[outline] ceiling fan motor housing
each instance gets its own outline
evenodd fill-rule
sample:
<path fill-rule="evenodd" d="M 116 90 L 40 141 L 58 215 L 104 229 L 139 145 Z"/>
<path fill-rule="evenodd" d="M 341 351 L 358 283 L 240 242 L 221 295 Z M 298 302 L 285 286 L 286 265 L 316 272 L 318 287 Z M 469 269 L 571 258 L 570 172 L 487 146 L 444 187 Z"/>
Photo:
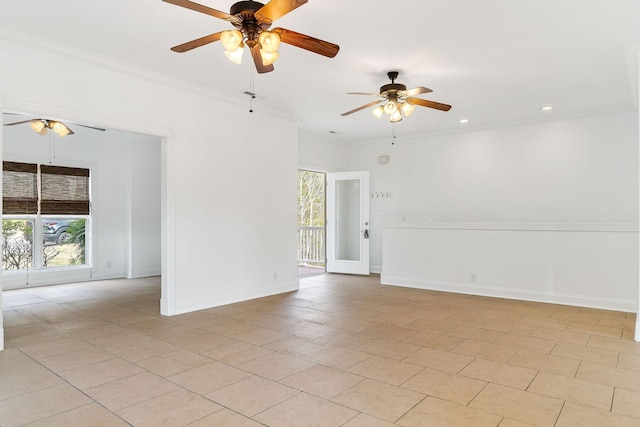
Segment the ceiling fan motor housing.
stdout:
<path fill-rule="evenodd" d="M 380 95 L 385 96 L 389 96 L 393 98 L 397 98 L 397 92 L 401 91 L 406 90 L 406 86 L 402 84 L 395 83 L 395 78 L 396 80 L 400 72 L 396 71 L 390 71 L 386 74 L 391 81 L 390 85 L 389 83 L 380 87 Z"/>
<path fill-rule="evenodd" d="M 246 14 L 253 18 L 254 13 L 265 5 L 261 3 L 256 1 L 239 1 L 231 6 L 230 10 L 230 14 L 235 16 L 240 14 L 243 18 Z"/>
<path fill-rule="evenodd" d="M 255 1 L 241 1 L 232 5 L 230 9 L 230 14 L 241 19 L 238 21 L 233 21 L 232 25 L 242 32 L 246 39 L 246 44 L 252 49 L 258 42 L 258 35 L 263 31 L 267 29 L 271 26 L 271 22 L 259 22 L 255 17 L 255 12 L 264 6 L 262 3 Z"/>
<path fill-rule="evenodd" d="M 395 95 L 398 93 L 397 92 L 406 90 L 406 85 L 397 83 L 389 83 L 391 84 L 387 84 L 380 87 L 380 94 L 384 96 L 385 95 Z"/>

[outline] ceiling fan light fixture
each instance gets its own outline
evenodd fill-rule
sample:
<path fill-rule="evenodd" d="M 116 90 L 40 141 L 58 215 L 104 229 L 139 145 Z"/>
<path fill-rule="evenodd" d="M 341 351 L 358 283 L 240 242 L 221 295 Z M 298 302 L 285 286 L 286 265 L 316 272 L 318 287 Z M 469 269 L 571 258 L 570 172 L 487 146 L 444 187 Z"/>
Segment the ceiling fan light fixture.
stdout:
<path fill-rule="evenodd" d="M 62 137 L 66 136 L 70 134 L 70 130 L 64 123 L 55 121 L 57 122 L 54 122 L 50 123 L 50 127 L 52 124 L 52 129 L 53 129 L 55 133 Z"/>
<path fill-rule="evenodd" d="M 31 128 L 37 133 L 41 135 L 46 135 L 47 131 L 47 129 L 45 123 L 41 120 L 32 120 L 30 123 Z"/>
<path fill-rule="evenodd" d="M 228 13 L 204 5 L 190 0 L 163 0 L 169 3 L 223 20 L 233 25 L 234 29 L 229 31 L 220 31 L 171 47 L 172 52 L 183 53 L 219 41 L 224 47 L 225 51 L 234 52 L 244 43 L 251 51 L 251 59 L 255 65 L 257 72 L 262 74 L 274 71 L 273 64 L 265 65 L 260 54 L 260 47 L 266 53 L 271 54 L 276 53 L 281 42 L 330 58 L 335 57 L 340 49 L 338 45 L 300 33 L 282 28 L 276 28 L 269 30 L 274 21 L 307 3 L 308 0 L 278 0 L 262 1 L 244 0 L 236 1 L 230 8 Z M 269 60 L 274 62 L 277 57 Z"/>
<path fill-rule="evenodd" d="M 401 106 L 402 113 L 406 116 L 404 117 L 409 117 L 413 112 L 415 109 L 415 105 L 411 104 L 407 102 L 403 102 Z"/>
<path fill-rule="evenodd" d="M 279 57 L 279 53 L 277 52 L 267 52 L 263 49 L 261 49 L 260 52 L 262 59 L 263 65 L 270 65 L 274 63 Z"/>
<path fill-rule="evenodd" d="M 228 30 L 222 32 L 220 36 L 220 40 L 223 46 L 227 51 L 234 52 L 242 46 L 243 34 L 238 30 Z"/>
<path fill-rule="evenodd" d="M 264 31 L 259 34 L 259 42 L 263 51 L 270 54 L 276 53 L 280 46 L 281 42 L 281 38 L 279 34 L 275 32 Z"/>
<path fill-rule="evenodd" d="M 232 62 L 236 64 L 241 64 L 244 50 L 244 45 L 241 43 L 236 49 L 232 51 L 230 50 L 225 50 L 225 56 Z"/>
<path fill-rule="evenodd" d="M 398 71 L 390 71 L 387 74 L 392 83 L 381 86 L 379 93 L 350 92 L 347 94 L 360 95 L 370 95 L 379 96 L 383 100 L 377 100 L 341 114 L 343 117 L 378 104 L 382 105 L 373 109 L 371 112 L 379 118 L 385 113 L 389 116 L 390 122 L 395 123 L 401 121 L 403 117 L 407 117 L 411 115 L 417 106 L 427 107 L 442 111 L 450 111 L 451 105 L 444 104 L 415 97 L 415 95 L 433 92 L 428 88 L 420 86 L 408 90 L 404 84 L 396 83 L 395 80 L 398 76 Z"/>
<path fill-rule="evenodd" d="M 401 121 L 402 119 L 402 115 L 400 111 L 398 109 L 396 112 L 390 115 L 390 121 L 391 123 L 395 123 Z"/>
<path fill-rule="evenodd" d="M 389 100 L 384 106 L 384 112 L 388 115 L 390 116 L 398 112 L 398 106 L 396 101 L 394 100 Z"/>

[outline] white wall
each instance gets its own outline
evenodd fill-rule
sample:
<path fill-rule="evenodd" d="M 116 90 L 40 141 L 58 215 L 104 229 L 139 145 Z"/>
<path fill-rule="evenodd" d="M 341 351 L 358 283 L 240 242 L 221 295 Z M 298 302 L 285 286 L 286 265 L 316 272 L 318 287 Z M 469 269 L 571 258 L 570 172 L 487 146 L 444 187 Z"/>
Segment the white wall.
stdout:
<path fill-rule="evenodd" d="M 160 307 L 164 314 L 174 314 L 285 291 L 297 289 L 296 250 L 296 211 L 297 129 L 293 118 L 276 116 L 260 110 L 248 114 L 244 100 L 226 99 L 201 87 L 192 86 L 146 70 L 139 70 L 57 46 L 17 36 L 11 40 L 0 40 L 0 91 L 5 109 L 33 111 L 43 115 L 55 115 L 82 123 L 96 123 L 107 127 L 165 137 L 162 152 L 162 220 L 163 296 Z"/>
<path fill-rule="evenodd" d="M 130 156 L 130 169 L 131 177 L 129 186 L 131 198 L 130 223 L 129 256 L 127 278 L 143 277 L 160 274 L 161 266 L 161 169 L 160 140 L 156 137 L 129 133 L 126 141 Z"/>
<path fill-rule="evenodd" d="M 318 135 L 307 132 L 299 132 L 298 139 L 298 168 L 322 172 L 330 172 L 345 171 L 347 167 L 346 144 L 336 140 L 329 135 L 325 136 Z"/>
<path fill-rule="evenodd" d="M 497 225 L 462 225 L 458 223 L 427 223 L 423 224 L 400 223 L 383 229 L 383 271 L 381 281 L 386 284 L 507 298 L 555 303 L 631 312 L 637 311 L 638 289 L 638 256 L 637 227 L 606 228 L 591 226 L 539 225 L 526 227 Z"/>
<path fill-rule="evenodd" d="M 3 160 L 88 168 L 91 172 L 92 218 L 91 227 L 93 231 L 91 243 L 92 269 L 54 270 L 3 273 L 3 289 L 9 289 L 32 285 L 57 284 L 67 282 L 127 277 L 136 277 L 160 274 L 161 266 L 160 249 L 160 138 L 111 130 L 103 132 L 69 124 L 76 134 L 61 138 L 52 139 L 52 132 L 45 136 L 37 135 L 27 124 L 3 127 L 4 141 Z M 5 121 L 9 123 L 24 119 L 24 117 L 7 115 Z"/>
<path fill-rule="evenodd" d="M 583 223 L 638 224 L 638 116 L 636 111 L 538 123 L 491 130 L 409 139 L 398 139 L 393 147 L 388 141 L 353 146 L 348 150 L 349 170 L 371 170 L 371 191 L 390 191 L 391 198 L 371 199 L 371 263 L 373 270 L 381 268 L 381 244 L 382 227 L 385 222 L 414 221 L 502 223 Z M 390 155 L 389 164 L 381 165 L 376 162 L 377 157 L 384 154 Z"/>
<path fill-rule="evenodd" d="M 371 170 L 371 191 L 388 191 L 392 197 L 371 199 L 371 270 L 381 272 L 385 283 L 445 290 L 553 301 L 636 311 L 638 298 L 638 111 L 630 111 L 586 117 L 558 120 L 480 131 L 398 140 L 393 146 L 387 141 L 352 146 L 348 151 L 349 170 Z M 485 254 L 513 254 L 503 258 L 504 266 Z M 383 165 L 375 162 L 379 155 L 390 155 L 390 163 Z M 584 272 L 593 272 L 592 280 L 588 280 Z M 620 238 L 618 246 L 610 243 Z M 623 268 L 616 263 L 624 261 Z"/>

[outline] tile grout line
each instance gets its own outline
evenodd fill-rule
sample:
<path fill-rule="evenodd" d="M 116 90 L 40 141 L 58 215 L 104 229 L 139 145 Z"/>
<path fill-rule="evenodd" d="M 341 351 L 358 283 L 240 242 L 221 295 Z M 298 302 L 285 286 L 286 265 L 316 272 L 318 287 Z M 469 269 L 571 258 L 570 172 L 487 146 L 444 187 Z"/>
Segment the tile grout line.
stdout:
<path fill-rule="evenodd" d="M 54 371 L 49 368 L 28 354 L 23 352 L 22 350 L 18 348 L 19 352 L 20 351 L 39 365 L 54 375 L 59 378 L 66 384 L 70 386 L 85 396 L 89 399 L 95 404 L 101 407 L 111 414 L 124 422 L 128 425 L 133 427 L 134 426 L 122 418 L 117 414 L 113 412 L 99 402 L 94 399 L 85 392 L 74 385 Z M 82 407 L 90 405 L 91 404 L 87 404 L 61 412 L 55 414 L 32 422 L 45 420 L 50 417 L 55 416 L 61 413 L 69 412 Z"/>

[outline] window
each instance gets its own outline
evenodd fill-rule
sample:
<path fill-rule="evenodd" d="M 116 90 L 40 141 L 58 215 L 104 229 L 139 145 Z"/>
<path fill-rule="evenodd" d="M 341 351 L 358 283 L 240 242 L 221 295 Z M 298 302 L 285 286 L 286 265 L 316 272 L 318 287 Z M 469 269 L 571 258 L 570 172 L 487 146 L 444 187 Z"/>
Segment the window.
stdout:
<path fill-rule="evenodd" d="M 326 174 L 307 170 L 298 170 L 298 277 L 324 273 L 326 265 L 325 236 L 325 206 Z"/>
<path fill-rule="evenodd" d="M 3 162 L 3 185 L 2 264 L 4 270 L 38 269 L 88 264 L 85 247 L 90 216 L 90 174 L 88 169 L 10 162 Z"/>

